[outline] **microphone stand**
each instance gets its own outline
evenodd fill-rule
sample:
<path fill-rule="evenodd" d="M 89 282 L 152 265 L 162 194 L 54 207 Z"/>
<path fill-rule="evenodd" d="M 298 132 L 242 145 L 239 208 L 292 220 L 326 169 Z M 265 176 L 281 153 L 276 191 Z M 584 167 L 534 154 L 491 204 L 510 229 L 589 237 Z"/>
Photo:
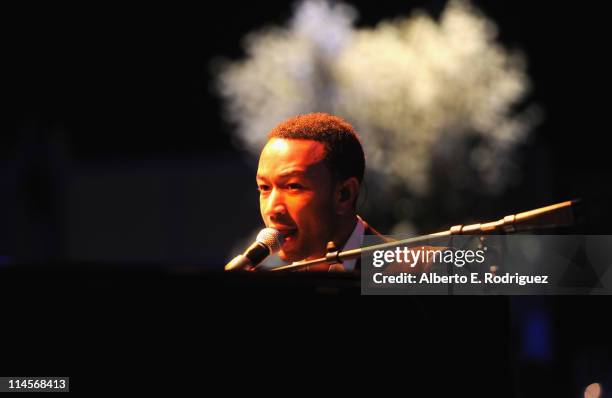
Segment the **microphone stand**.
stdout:
<path fill-rule="evenodd" d="M 447 230 L 426 235 L 360 248 L 339 252 L 333 243 L 328 244 L 328 252 L 325 257 L 307 261 L 302 261 L 269 269 L 266 271 L 295 271 L 306 267 L 325 263 L 330 265 L 340 264 L 344 261 L 357 258 L 364 254 L 387 249 L 402 245 L 409 245 L 433 241 L 455 235 L 491 234 L 497 232 L 510 233 L 547 228 L 552 228 L 573 225 L 576 217 L 573 211 L 581 199 L 576 199 L 555 204 L 504 217 L 497 221 L 467 225 L 456 225 Z"/>

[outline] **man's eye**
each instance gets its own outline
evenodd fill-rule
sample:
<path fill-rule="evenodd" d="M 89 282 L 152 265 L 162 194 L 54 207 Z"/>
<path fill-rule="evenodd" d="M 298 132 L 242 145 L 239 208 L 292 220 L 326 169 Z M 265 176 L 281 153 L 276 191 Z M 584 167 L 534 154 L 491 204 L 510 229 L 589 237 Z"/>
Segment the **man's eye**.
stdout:
<path fill-rule="evenodd" d="M 290 183 L 292 184 L 288 184 L 287 187 L 290 190 L 299 190 L 303 189 L 303 186 L 300 184 L 294 183 Z"/>
<path fill-rule="evenodd" d="M 267 185 L 259 185 L 258 188 L 259 191 L 262 192 L 268 192 L 270 189 L 271 188 Z"/>

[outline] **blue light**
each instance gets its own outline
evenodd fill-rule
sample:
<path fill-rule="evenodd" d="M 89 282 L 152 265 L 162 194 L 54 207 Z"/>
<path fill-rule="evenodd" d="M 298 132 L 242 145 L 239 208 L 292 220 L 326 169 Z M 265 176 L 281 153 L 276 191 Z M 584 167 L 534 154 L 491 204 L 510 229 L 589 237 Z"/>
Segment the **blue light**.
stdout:
<path fill-rule="evenodd" d="M 552 349 L 551 347 L 551 330 L 549 318 L 543 313 L 539 311 L 533 311 L 525 315 L 525 321 L 522 326 L 522 353 L 524 358 L 540 361 L 550 361 Z"/>

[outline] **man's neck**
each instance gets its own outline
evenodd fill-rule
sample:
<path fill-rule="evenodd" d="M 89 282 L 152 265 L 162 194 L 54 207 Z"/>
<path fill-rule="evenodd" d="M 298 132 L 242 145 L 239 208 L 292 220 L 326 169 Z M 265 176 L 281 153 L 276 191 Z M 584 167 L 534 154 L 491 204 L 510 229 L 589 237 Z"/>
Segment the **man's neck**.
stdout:
<path fill-rule="evenodd" d="M 333 240 L 336 245 L 338 249 L 341 249 L 346 243 L 354 230 L 358 220 L 356 214 L 352 214 L 351 218 L 347 219 L 347 221 L 342 223 L 343 225 L 338 230 L 336 236 L 334 236 Z"/>
<path fill-rule="evenodd" d="M 342 249 L 350 237 L 355 228 L 358 221 L 356 213 L 354 213 L 351 217 L 347 217 L 347 219 L 340 222 L 339 226 L 336 232 L 332 238 L 333 242 L 335 243 L 338 250 Z M 309 267 L 309 270 L 314 271 L 326 271 L 330 268 L 328 264 L 320 264 L 315 266 Z M 312 258 L 308 258 L 308 260 L 324 257 L 325 253 L 320 256 L 315 256 Z"/>

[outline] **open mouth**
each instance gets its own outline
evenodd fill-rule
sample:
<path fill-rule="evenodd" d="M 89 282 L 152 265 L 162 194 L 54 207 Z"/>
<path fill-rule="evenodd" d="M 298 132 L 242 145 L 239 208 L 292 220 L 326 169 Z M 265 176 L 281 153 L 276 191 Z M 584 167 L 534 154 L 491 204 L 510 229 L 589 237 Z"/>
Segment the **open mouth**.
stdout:
<path fill-rule="evenodd" d="M 289 230 L 283 231 L 283 239 L 282 243 L 290 242 L 295 240 L 297 233 L 297 229 L 293 229 Z"/>

